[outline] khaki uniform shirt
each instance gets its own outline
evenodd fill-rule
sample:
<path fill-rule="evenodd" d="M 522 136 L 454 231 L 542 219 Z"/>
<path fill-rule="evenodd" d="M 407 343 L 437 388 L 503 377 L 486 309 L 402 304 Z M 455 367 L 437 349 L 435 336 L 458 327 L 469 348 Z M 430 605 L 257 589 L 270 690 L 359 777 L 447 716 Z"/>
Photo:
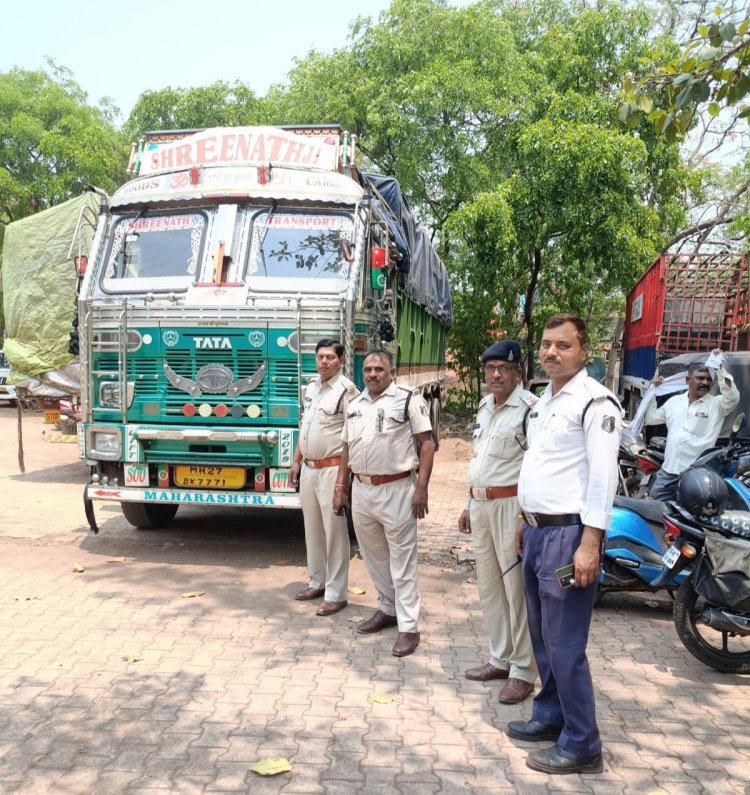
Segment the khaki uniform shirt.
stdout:
<path fill-rule="evenodd" d="M 473 433 L 473 454 L 469 465 L 468 482 L 470 488 L 483 487 L 510 486 L 517 484 L 526 445 L 524 429 L 524 419 L 536 401 L 536 396 L 517 385 L 502 407 L 496 408 L 494 395 L 490 394 L 480 402 L 475 429 Z"/>
<path fill-rule="evenodd" d="M 340 372 L 325 382 L 321 382 L 319 375 L 308 384 L 304 400 L 304 409 L 299 438 L 300 451 L 304 459 L 319 460 L 339 456 L 343 446 L 341 435 L 349 403 L 358 395 L 358 388 Z"/>
<path fill-rule="evenodd" d="M 432 430 L 425 399 L 406 388 L 391 384 L 383 393 L 373 400 L 366 389 L 350 403 L 342 436 L 343 440 L 348 443 L 350 468 L 355 474 L 378 475 L 396 474 L 416 469 L 419 461 L 415 446 L 414 435 Z"/>

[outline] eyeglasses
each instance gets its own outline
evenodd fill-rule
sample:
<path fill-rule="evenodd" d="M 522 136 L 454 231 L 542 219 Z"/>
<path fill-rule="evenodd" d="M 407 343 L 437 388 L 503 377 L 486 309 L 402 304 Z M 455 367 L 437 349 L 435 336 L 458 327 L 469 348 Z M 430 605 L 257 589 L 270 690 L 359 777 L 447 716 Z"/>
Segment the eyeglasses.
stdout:
<path fill-rule="evenodd" d="M 517 371 L 517 365 L 503 365 L 495 366 L 486 364 L 484 367 L 485 372 L 488 374 L 498 373 L 502 375 Z"/>

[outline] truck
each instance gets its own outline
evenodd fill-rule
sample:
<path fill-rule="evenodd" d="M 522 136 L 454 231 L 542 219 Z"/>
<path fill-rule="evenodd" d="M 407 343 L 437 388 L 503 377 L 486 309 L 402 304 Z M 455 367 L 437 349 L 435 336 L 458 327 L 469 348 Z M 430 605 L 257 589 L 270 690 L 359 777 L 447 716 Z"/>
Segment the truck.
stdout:
<path fill-rule="evenodd" d="M 118 502 L 127 521 L 137 529 L 167 527 L 182 504 L 257 509 L 300 509 L 299 496 L 289 480 L 306 386 L 315 371 L 315 345 L 322 338 L 339 338 L 345 349 L 344 373 L 362 388 L 362 362 L 368 350 L 385 347 L 396 355 L 397 381 L 426 399 L 437 442 L 445 387 L 445 340 L 452 321 L 448 276 L 426 228 L 415 219 L 395 179 L 358 170 L 355 138 L 338 125 L 221 128 L 152 132 L 132 148 L 131 178 L 110 196 L 101 194 L 98 222 L 79 290 L 78 321 L 82 394 L 79 439 L 81 454 L 92 470 L 83 498 L 90 526 L 96 531 L 93 501 Z"/>
<path fill-rule="evenodd" d="M 663 254 L 646 270 L 627 297 L 625 321 L 621 349 L 621 390 L 630 415 L 634 413 L 661 361 L 687 354 L 699 355 L 718 347 L 727 352 L 748 351 L 748 283 L 750 257 L 745 254 L 718 252 L 710 253 Z"/>

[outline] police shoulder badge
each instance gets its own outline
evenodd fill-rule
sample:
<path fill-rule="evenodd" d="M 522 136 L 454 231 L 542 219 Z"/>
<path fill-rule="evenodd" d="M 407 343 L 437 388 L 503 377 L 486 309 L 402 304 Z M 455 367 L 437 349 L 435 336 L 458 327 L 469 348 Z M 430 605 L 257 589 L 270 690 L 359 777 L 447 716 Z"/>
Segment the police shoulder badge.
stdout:
<path fill-rule="evenodd" d="M 614 416 L 606 415 L 602 420 L 602 428 L 606 433 L 611 433 L 615 430 L 616 424 Z"/>

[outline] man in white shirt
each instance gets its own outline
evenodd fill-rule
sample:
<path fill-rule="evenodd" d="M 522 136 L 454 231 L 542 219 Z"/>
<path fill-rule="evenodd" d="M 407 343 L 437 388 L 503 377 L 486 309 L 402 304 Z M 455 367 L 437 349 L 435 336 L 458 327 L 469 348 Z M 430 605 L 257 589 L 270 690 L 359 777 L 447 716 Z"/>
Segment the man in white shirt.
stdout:
<path fill-rule="evenodd" d="M 589 629 L 600 568 L 603 536 L 610 523 L 618 475 L 617 459 L 622 425 L 622 411 L 612 393 L 587 374 L 584 366 L 589 353 L 587 328 L 582 319 L 569 313 L 549 317 L 544 328 L 538 357 L 551 382 L 530 413 L 527 428 L 528 449 L 523 460 L 518 482 L 518 497 L 524 522 L 516 535 L 517 550 L 522 556 L 522 570 L 530 634 L 542 687 L 534 699 L 531 721 L 510 721 L 506 731 L 511 738 L 534 742 L 554 739 L 557 745 L 529 753 L 527 767 L 551 774 L 602 772 L 601 739 L 596 721 L 594 690 L 586 653 Z M 573 581 L 556 573 L 573 563 Z"/>
<path fill-rule="evenodd" d="M 688 365 L 687 392 L 674 396 L 658 408 L 653 400 L 647 410 L 644 421 L 646 425 L 666 424 L 668 432 L 664 464 L 655 479 L 650 495 L 654 500 L 669 500 L 675 498 L 680 474 L 692 464 L 706 450 L 715 444 L 726 416 L 730 414 L 737 406 L 740 396 L 732 377 L 725 368 L 724 357 L 720 349 L 714 349 L 712 356 L 721 358 L 721 363 L 716 372 L 720 393 L 716 395 L 709 395 L 712 380 L 710 371 L 705 363 L 697 362 Z M 662 381 L 658 375 L 652 382 L 656 385 Z"/>

